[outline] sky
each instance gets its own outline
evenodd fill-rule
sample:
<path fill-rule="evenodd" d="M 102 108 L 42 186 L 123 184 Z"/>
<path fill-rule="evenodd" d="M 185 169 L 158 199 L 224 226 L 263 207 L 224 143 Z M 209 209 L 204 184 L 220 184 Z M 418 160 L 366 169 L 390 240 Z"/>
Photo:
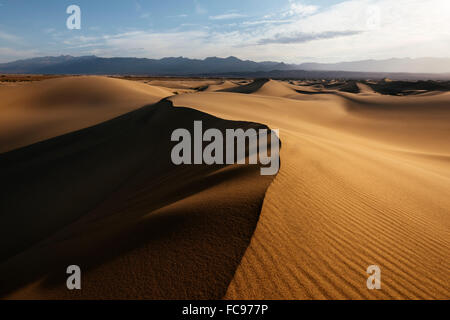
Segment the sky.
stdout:
<path fill-rule="evenodd" d="M 334 62 L 373 59 L 433 57 L 450 57 L 450 0 L 253 0 L 94 0 L 48 0 L 42 1 L 0 0 L 0 63 L 32 57 L 67 55 L 79 56 L 86 55 L 158 58 L 183 56 L 191 58 L 220 57 L 234 56 L 255 61 L 282 61 L 288 63 L 319 62 Z M 70 5 L 78 5 L 81 11 L 81 29 L 68 29 L 66 23 L 70 15 L 66 11 Z"/>

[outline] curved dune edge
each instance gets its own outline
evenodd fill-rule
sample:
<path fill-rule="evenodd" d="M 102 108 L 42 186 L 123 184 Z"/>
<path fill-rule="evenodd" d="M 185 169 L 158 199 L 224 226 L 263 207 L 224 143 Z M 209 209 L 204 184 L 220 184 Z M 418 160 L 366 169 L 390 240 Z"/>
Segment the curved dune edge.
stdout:
<path fill-rule="evenodd" d="M 145 105 L 155 103 L 166 97 L 174 95 L 170 88 L 162 88 L 137 82 L 98 76 L 80 76 L 78 77 L 65 77 L 8 87 L 0 86 L 0 153 L 5 152 L 64 134 L 92 126 L 132 111 Z"/>
<path fill-rule="evenodd" d="M 248 245 L 258 219 L 265 192 L 274 177 L 260 176 L 259 165 L 219 166 L 173 166 L 170 159 L 170 135 L 173 129 L 183 127 L 192 130 L 193 120 L 202 120 L 205 128 L 267 128 L 257 123 L 223 120 L 195 110 L 186 108 L 173 108 L 171 101 L 163 100 L 157 104 L 146 106 L 95 126 L 69 133 L 0 155 L 2 183 L 10 188 L 0 194 L 1 220 L 0 241 L 4 244 L 0 251 L 0 297 L 7 299 L 217 299 L 222 298 Z M 67 265 L 76 264 L 83 269 L 82 291 L 68 291 L 65 286 Z"/>
<path fill-rule="evenodd" d="M 224 81 L 216 83 L 217 84 L 208 84 L 202 87 L 198 88 L 198 91 L 203 92 L 211 92 L 228 90 L 234 88 L 238 88 L 239 86 L 232 82 L 228 80 L 224 80 Z"/>
<path fill-rule="evenodd" d="M 170 97 L 174 104 L 190 107 L 227 119 L 240 119 L 265 123 L 273 129 L 279 128 L 283 147 L 280 156 L 283 166 L 267 191 L 258 224 L 249 246 L 225 295 L 225 299 L 449 299 L 450 285 L 448 274 L 450 257 L 450 200 L 446 190 L 450 190 L 450 142 L 448 138 L 450 114 L 448 95 L 398 97 L 375 95 L 368 96 L 349 93 L 285 96 L 283 90 L 264 96 L 257 93 L 267 81 L 254 90 L 236 92 L 219 92 Z M 374 264 L 380 266 L 382 273 L 382 290 L 367 290 L 367 267 Z"/>

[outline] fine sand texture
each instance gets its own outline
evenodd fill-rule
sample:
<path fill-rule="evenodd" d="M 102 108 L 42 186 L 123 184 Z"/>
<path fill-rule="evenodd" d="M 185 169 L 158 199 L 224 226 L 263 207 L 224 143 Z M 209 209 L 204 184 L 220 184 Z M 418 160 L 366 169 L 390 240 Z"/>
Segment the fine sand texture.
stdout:
<path fill-rule="evenodd" d="M 278 81 L 267 79 L 248 81 L 170 79 L 146 81 L 132 81 L 102 77 L 68 77 L 0 88 L 0 242 L 0 297 L 7 299 L 109 299 L 113 298 L 174 299 L 450 299 L 450 93 L 430 90 L 407 95 L 393 95 L 407 92 L 402 83 L 394 83 L 395 90 L 390 90 L 387 82 L 376 86 L 366 82 Z M 194 120 L 202 120 L 205 128 L 264 128 L 279 129 L 281 169 L 276 176 L 261 176 L 259 165 L 209 166 L 172 165 L 170 133 L 177 127 L 192 131 Z M 79 264 L 83 271 L 82 291 L 68 291 L 65 286 L 67 265 Z M 381 269 L 381 290 L 368 290 L 366 268 L 377 264 Z"/>
<path fill-rule="evenodd" d="M 375 94 L 365 86 L 360 86 L 363 92 L 358 94 L 328 90 L 291 94 L 295 86 L 283 82 L 259 80 L 254 83 L 228 92 L 201 93 L 170 98 L 177 105 L 191 107 L 226 119 L 254 121 L 269 125 L 273 129 L 280 129 L 280 138 L 283 143 L 281 154 L 281 170 L 267 191 L 259 222 L 250 244 L 227 291 L 226 298 L 231 299 L 448 299 L 450 295 L 449 273 L 450 269 L 450 94 L 444 93 L 428 96 L 414 96 L 398 97 Z M 382 290 L 368 290 L 366 286 L 368 265 L 379 265 L 382 276 Z"/>

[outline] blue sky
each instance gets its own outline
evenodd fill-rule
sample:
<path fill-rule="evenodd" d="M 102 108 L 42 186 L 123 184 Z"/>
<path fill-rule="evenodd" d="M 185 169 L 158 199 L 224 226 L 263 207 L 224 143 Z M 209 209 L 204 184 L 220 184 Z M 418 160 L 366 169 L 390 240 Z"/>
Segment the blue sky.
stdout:
<path fill-rule="evenodd" d="M 235 56 L 258 61 L 271 60 L 298 63 L 309 61 L 332 62 L 373 58 L 447 56 L 450 48 L 450 0 L 301 0 L 173 0 L 157 1 L 147 0 L 111 1 L 99 0 L 48 0 L 42 1 L 0 0 L 0 62 L 38 56 L 68 54 L 74 55 L 127 56 L 158 58 L 169 56 L 185 56 L 193 58 L 204 58 L 210 56 Z M 69 30 L 66 26 L 67 15 L 66 8 L 73 3 L 81 8 L 81 30 Z"/>

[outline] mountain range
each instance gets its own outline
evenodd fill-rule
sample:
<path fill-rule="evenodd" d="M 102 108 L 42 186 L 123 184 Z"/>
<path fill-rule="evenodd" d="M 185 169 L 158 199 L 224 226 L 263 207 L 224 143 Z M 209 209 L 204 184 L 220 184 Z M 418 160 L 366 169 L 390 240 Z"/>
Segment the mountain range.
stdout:
<path fill-rule="evenodd" d="M 106 58 L 94 56 L 87 56 L 75 57 L 67 55 L 53 57 L 39 57 L 0 64 L 0 73 L 43 74 L 92 74 L 133 75 L 178 76 L 235 73 L 256 73 L 276 71 L 280 72 L 297 70 L 308 71 L 331 71 L 354 72 L 387 73 L 420 73 L 435 74 L 450 73 L 450 58 L 421 58 L 417 59 L 405 58 L 400 59 L 396 58 L 385 60 L 368 60 L 336 63 L 332 64 L 316 63 L 288 64 L 281 62 L 256 62 L 248 60 L 242 60 L 232 56 L 225 58 L 211 57 L 201 60 L 182 57 L 171 57 L 159 59 L 124 57 Z"/>

